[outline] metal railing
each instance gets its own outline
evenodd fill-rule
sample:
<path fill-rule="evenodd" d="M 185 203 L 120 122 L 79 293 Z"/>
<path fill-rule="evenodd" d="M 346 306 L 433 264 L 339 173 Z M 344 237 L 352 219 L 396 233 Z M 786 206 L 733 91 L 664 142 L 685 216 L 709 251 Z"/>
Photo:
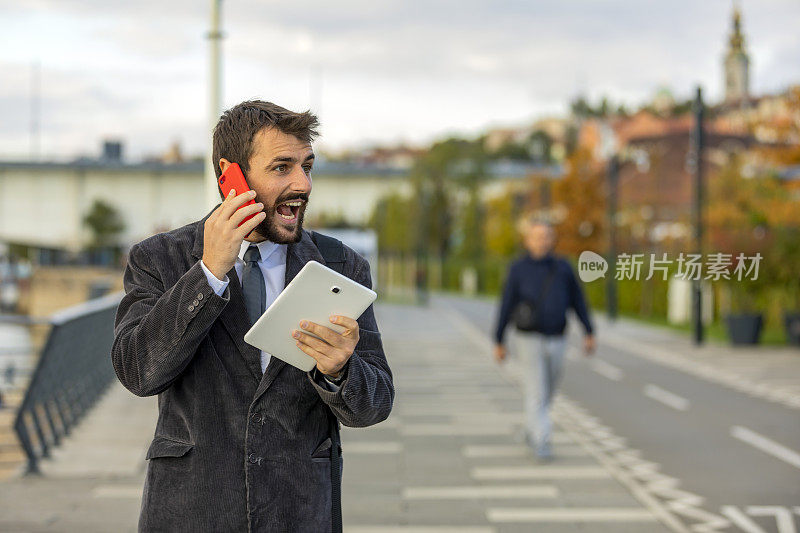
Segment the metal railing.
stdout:
<path fill-rule="evenodd" d="M 28 461 L 26 473 L 39 473 L 38 460 L 49 456 L 51 448 L 59 445 L 61 441 L 82 418 L 116 377 L 110 355 L 113 339 L 114 319 L 118 305 L 124 293 L 119 292 L 94 299 L 54 314 L 50 319 L 52 327 L 16 416 L 14 427 Z"/>

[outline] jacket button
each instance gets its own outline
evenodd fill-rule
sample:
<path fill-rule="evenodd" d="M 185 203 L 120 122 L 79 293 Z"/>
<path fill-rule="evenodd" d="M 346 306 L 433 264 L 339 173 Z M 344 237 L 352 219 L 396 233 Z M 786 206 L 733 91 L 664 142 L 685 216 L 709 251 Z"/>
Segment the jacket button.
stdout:
<path fill-rule="evenodd" d="M 203 293 L 198 293 L 197 298 L 197 300 L 202 300 L 204 297 Z"/>
<path fill-rule="evenodd" d="M 191 312 L 192 311 L 195 309 L 194 305 L 189 305 L 187 309 Z"/>
<path fill-rule="evenodd" d="M 193 299 L 192 305 L 197 306 L 199 305 L 199 301 L 200 300 L 196 299 L 194 301 Z"/>
<path fill-rule="evenodd" d="M 253 413 L 251 416 L 251 420 L 255 423 L 259 423 L 261 421 L 261 417 L 259 413 Z"/>
<path fill-rule="evenodd" d="M 250 453 L 248 457 L 249 462 L 252 463 L 260 463 L 260 462 L 262 458 L 255 455 L 257 454 L 253 453 Z"/>

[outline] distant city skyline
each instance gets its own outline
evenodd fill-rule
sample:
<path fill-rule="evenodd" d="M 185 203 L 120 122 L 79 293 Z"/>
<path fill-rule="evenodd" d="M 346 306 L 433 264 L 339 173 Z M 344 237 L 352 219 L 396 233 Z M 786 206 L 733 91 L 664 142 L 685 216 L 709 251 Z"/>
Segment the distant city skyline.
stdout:
<path fill-rule="evenodd" d="M 320 148 L 334 151 L 376 144 L 410 143 L 419 146 L 450 134 L 471 136 L 491 127 L 519 125 L 543 116 L 566 114 L 570 100 L 581 94 L 594 103 L 604 96 L 631 109 L 651 99 L 659 87 L 668 86 L 678 99 L 688 98 L 698 82 L 712 104 L 723 99 L 723 60 L 729 38 L 733 3 L 725 0 L 705 2 L 592 2 L 585 0 L 559 4 L 502 2 L 376 3 L 365 2 L 268 4 L 253 0 L 223 1 L 223 104 L 226 108 L 248 98 L 263 98 L 295 110 L 311 108 L 322 117 Z M 165 152 L 177 140 L 187 156 L 202 154 L 206 145 L 206 41 L 208 2 L 191 1 L 117 3 L 94 0 L 33 0 L 23 3 L 0 0 L 0 13 L 6 24 L 0 55 L 4 83 L 0 84 L 0 158 L 25 160 L 31 153 L 31 117 L 39 115 L 42 159 L 98 155 L 103 138 L 118 138 L 125 144 L 125 157 L 133 160 Z M 745 46 L 750 58 L 750 92 L 756 96 L 781 90 L 800 81 L 800 2 L 793 0 L 739 2 Z M 35 77 L 39 79 L 41 100 L 36 111 L 31 104 Z"/>

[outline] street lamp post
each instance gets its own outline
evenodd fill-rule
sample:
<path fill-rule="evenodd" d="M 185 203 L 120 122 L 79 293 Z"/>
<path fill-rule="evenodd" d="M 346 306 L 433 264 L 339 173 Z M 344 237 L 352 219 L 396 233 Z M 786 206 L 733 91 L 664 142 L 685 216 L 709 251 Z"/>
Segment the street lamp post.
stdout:
<path fill-rule="evenodd" d="M 428 204 L 429 200 L 425 180 L 421 182 L 419 202 L 421 206 L 419 220 L 418 218 L 419 227 L 417 238 L 417 245 L 414 278 L 416 301 L 418 305 L 424 306 L 428 305 L 427 278 L 428 242 Z"/>
<path fill-rule="evenodd" d="M 615 276 L 616 270 L 616 222 L 618 191 L 619 171 L 619 157 L 615 154 L 610 157 L 607 168 L 608 186 L 608 234 L 609 238 L 608 247 L 608 275 L 606 275 L 607 313 L 610 320 L 616 320 L 618 311 L 617 302 L 617 288 Z"/>
<path fill-rule="evenodd" d="M 703 246 L 702 240 L 703 232 L 702 207 L 703 203 L 703 157 L 704 143 L 703 126 L 704 114 L 702 94 L 702 90 L 699 85 L 696 90 L 696 95 L 693 107 L 695 122 L 692 142 L 693 146 L 694 196 L 693 200 L 694 244 L 695 253 L 702 254 Z M 693 304 L 693 339 L 695 344 L 699 345 L 703 343 L 704 335 L 702 316 L 702 288 L 700 279 L 694 279 L 692 284 Z"/>

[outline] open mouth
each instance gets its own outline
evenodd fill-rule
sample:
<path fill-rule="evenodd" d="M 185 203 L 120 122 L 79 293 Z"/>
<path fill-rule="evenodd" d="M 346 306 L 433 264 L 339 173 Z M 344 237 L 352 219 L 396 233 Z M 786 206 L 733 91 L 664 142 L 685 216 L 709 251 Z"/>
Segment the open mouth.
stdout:
<path fill-rule="evenodd" d="M 287 222 L 296 222 L 298 214 L 303 204 L 303 200 L 292 200 L 279 204 L 276 209 L 276 210 L 281 219 Z"/>

